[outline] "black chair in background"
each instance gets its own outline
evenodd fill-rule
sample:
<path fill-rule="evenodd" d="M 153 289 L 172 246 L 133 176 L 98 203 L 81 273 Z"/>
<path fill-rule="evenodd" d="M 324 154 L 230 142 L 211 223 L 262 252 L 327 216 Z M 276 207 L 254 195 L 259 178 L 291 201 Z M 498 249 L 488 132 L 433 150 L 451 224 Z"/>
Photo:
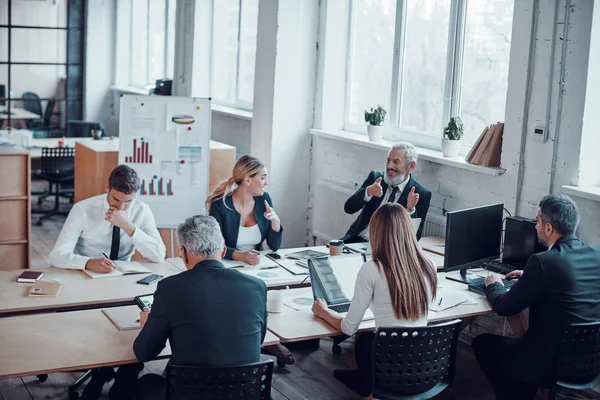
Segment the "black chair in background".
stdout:
<path fill-rule="evenodd" d="M 600 384 L 600 322 L 594 322 L 592 323 L 571 324 L 566 327 L 559 348 L 554 368 L 554 383 L 550 390 L 548 397 L 549 400 L 556 400 L 556 389 L 586 390 L 594 387 Z"/>
<path fill-rule="evenodd" d="M 192 367 L 171 365 L 167 367 L 166 398 L 170 400 L 211 399 L 254 400 L 270 400 L 273 365 L 273 360 L 265 360 L 257 363 L 230 367 Z"/>
<path fill-rule="evenodd" d="M 93 121 L 73 120 L 69 120 L 67 123 L 67 137 L 93 137 L 100 129 L 105 135 L 105 131 L 102 123 Z"/>
<path fill-rule="evenodd" d="M 42 156 L 40 160 L 41 171 L 38 178 L 49 181 L 49 190 L 43 197 L 54 196 L 55 198 L 54 209 L 47 211 L 36 210 L 32 212 L 44 214 L 38 221 L 37 225 L 42 225 L 43 221 L 55 215 L 68 215 L 68 211 L 60 211 L 60 196 L 69 199 L 72 203 L 74 194 L 74 162 L 75 148 L 62 148 L 42 148 Z M 65 189 L 62 187 L 67 185 L 71 187 Z"/>
<path fill-rule="evenodd" d="M 28 121 L 28 128 L 33 131 L 45 131 L 59 128 L 57 126 L 52 124 L 52 118 L 56 102 L 55 100 L 49 100 L 46 106 L 46 108 L 42 119 L 35 119 Z"/>
<path fill-rule="evenodd" d="M 31 112 L 41 116 L 42 114 L 42 109 L 41 102 L 39 97 L 36 93 L 30 92 L 24 92 L 22 95 L 22 100 L 23 108 Z"/>
<path fill-rule="evenodd" d="M 44 138 L 60 138 L 65 137 L 65 134 L 64 130 L 60 129 L 53 129 L 49 130 L 45 130 L 33 131 L 31 136 L 35 139 Z"/>

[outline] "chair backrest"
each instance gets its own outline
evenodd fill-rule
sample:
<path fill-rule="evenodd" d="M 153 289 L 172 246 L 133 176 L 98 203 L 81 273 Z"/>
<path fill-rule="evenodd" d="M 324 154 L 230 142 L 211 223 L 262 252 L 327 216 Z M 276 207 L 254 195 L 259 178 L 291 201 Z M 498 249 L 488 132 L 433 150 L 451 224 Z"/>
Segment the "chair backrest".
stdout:
<path fill-rule="evenodd" d="M 71 147 L 55 148 L 50 148 L 44 147 L 42 150 L 42 156 L 40 160 L 41 174 L 45 179 L 67 180 L 74 177 L 74 164 L 75 148 Z"/>
<path fill-rule="evenodd" d="M 41 102 L 39 97 L 36 93 L 30 92 L 24 92 L 22 95 L 22 101 L 24 109 L 34 113 L 41 116 L 42 112 Z"/>
<path fill-rule="evenodd" d="M 166 387 L 167 399 L 172 400 L 185 400 L 196 399 L 201 400 L 221 399 L 242 400 L 270 400 L 273 360 L 266 360 L 261 362 L 239 366 L 223 367 L 193 367 L 172 365 L 167 367 L 167 383 Z"/>
<path fill-rule="evenodd" d="M 69 120 L 67 123 L 67 127 L 68 137 L 92 137 L 91 132 L 92 128 L 96 133 L 100 128 L 105 135 L 105 132 L 102 123 L 93 121 L 73 120 Z"/>
<path fill-rule="evenodd" d="M 559 385 L 575 389 L 586 389 L 594 387 L 600 384 L 600 320 L 599 322 L 576 324 L 568 325 L 565 329 L 558 351 L 557 360 L 555 366 L 556 375 Z"/>
<path fill-rule="evenodd" d="M 46 108 L 43 119 L 44 123 L 44 125 L 48 126 L 50 125 L 56 101 L 54 100 L 49 100 L 46 106 Z"/>
<path fill-rule="evenodd" d="M 374 379 L 373 396 L 377 398 L 389 398 L 395 395 L 420 394 L 430 392 L 428 398 L 440 392 L 453 381 L 455 373 L 456 352 L 461 320 L 457 320 L 446 323 L 422 327 L 400 327 L 388 328 L 382 327 L 377 330 L 373 346 L 374 363 L 373 375 Z"/>

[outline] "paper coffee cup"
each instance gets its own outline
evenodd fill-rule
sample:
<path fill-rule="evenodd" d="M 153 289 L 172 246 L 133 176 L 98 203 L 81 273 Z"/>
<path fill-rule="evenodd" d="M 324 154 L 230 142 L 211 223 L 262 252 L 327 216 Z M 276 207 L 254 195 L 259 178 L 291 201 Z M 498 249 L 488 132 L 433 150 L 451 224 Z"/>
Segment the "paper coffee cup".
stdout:
<path fill-rule="evenodd" d="M 267 292 L 267 311 L 270 313 L 281 313 L 283 309 L 283 292 L 280 290 L 271 290 Z"/>
<path fill-rule="evenodd" d="M 344 243 L 342 240 L 332 240 L 329 242 L 329 246 L 330 256 L 335 256 L 340 255 L 343 253 L 343 249 Z"/>

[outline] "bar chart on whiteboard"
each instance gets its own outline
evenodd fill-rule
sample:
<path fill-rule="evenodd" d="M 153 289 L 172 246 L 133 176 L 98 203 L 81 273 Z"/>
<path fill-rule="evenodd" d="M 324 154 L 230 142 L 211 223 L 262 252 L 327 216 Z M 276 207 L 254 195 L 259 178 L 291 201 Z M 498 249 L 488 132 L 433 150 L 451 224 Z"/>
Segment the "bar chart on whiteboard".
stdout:
<path fill-rule="evenodd" d="M 140 187 L 136 198 L 145 203 L 151 208 L 158 226 L 173 226 L 182 222 L 189 216 L 203 213 L 204 209 L 203 203 L 208 193 L 210 126 L 210 100 L 175 97 L 123 95 L 121 99 L 121 118 L 119 128 L 120 144 L 119 161 L 135 169 L 140 179 Z"/>

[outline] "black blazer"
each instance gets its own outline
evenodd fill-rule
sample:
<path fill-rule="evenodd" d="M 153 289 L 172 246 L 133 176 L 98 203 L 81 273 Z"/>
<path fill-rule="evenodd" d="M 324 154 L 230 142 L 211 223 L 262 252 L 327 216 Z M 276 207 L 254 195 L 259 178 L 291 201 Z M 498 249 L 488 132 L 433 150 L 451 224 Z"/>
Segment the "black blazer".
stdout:
<path fill-rule="evenodd" d="M 508 293 L 501 284 L 495 283 L 486 287 L 486 294 L 495 311 L 502 316 L 514 315 L 529 307 L 529 327 L 527 332 L 519 338 L 503 360 L 498 360 L 504 368 L 515 370 L 515 374 L 534 384 L 546 383 L 551 373 L 552 362 L 565 325 L 569 323 L 579 323 L 600 321 L 600 250 L 583 243 L 574 235 L 567 235 L 560 238 L 550 250 L 530 256 L 521 276 Z"/>
<path fill-rule="evenodd" d="M 380 171 L 372 170 L 361 186 L 346 202 L 344 206 L 345 213 L 352 214 L 362 210 L 357 220 L 351 226 L 346 234 L 342 239 L 346 240 L 356 238 L 368 226 L 371 217 L 380 205 L 384 197 L 374 197 L 368 202 L 364 201 L 367 187 L 373 184 L 379 177 L 383 177 L 384 173 Z M 412 187 L 415 187 L 415 192 L 419 194 L 419 201 L 411 218 L 422 218 L 416 237 L 420 239 L 426 216 L 429 208 L 431 197 L 431 193 L 427 188 L 411 177 L 410 176 L 405 188 L 396 202 L 406 208 L 408 195 Z M 384 194 L 388 186 L 382 179 L 381 184 Z"/>
<path fill-rule="evenodd" d="M 246 364 L 260 361 L 260 350 L 267 328 L 266 295 L 266 286 L 263 281 L 235 270 L 224 268 L 221 262 L 213 260 L 206 260 L 199 263 L 192 269 L 159 281 L 154 297 L 154 302 L 146 324 L 137 337 L 133 347 L 136 357 L 143 362 L 155 359 L 165 346 L 166 340 L 170 342 L 173 364 L 193 366 L 225 366 Z"/>
<path fill-rule="evenodd" d="M 232 259 L 232 254 L 236 249 L 239 231 L 241 217 L 234 207 L 231 194 L 223 199 L 214 200 L 211 205 L 209 215 L 214 217 L 220 225 L 222 234 L 225 240 L 227 251 L 224 258 L 228 259 Z M 283 229 L 283 225 L 278 233 L 272 230 L 270 221 L 264 218 L 265 208 L 264 202 L 265 198 L 271 207 L 274 205 L 268 193 L 264 192 L 263 196 L 258 196 L 254 197 L 255 203 L 254 215 L 261 233 L 261 242 L 256 246 L 256 250 L 263 250 L 262 242 L 266 239 L 268 245 L 273 251 L 277 251 L 281 246 Z"/>

